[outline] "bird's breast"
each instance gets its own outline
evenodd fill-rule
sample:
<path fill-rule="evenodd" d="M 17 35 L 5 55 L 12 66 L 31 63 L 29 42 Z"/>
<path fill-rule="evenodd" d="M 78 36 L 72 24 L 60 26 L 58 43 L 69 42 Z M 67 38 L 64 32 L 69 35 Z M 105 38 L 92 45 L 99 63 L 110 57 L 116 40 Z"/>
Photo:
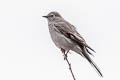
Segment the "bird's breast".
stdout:
<path fill-rule="evenodd" d="M 54 25 L 55 24 L 49 24 L 49 31 L 52 39 L 55 44 L 58 48 L 62 48 L 66 50 L 69 50 L 74 47 L 75 43 L 70 40 L 70 39 L 66 37 L 62 34 L 60 32 Z"/>

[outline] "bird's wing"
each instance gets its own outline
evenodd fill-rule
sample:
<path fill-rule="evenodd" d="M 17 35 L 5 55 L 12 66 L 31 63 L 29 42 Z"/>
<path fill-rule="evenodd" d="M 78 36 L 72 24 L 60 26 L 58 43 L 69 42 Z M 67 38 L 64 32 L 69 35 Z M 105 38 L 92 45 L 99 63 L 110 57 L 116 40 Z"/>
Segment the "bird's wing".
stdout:
<path fill-rule="evenodd" d="M 59 31 L 59 32 L 68 38 L 72 40 L 78 44 L 80 47 L 81 45 L 86 47 L 93 51 L 94 52 L 95 52 L 92 48 L 88 46 L 83 38 L 77 31 L 74 26 L 68 23 L 69 22 L 64 23 L 66 22 L 61 22 L 54 24 L 55 26 Z M 91 53 L 90 53 L 87 49 L 88 53 L 93 54 Z"/>
<path fill-rule="evenodd" d="M 88 50 L 87 48 L 88 48 L 93 51 L 95 52 L 92 48 L 87 45 L 85 41 L 81 36 L 76 30 L 77 29 L 73 28 L 75 27 L 69 24 L 67 24 L 63 22 L 61 23 L 59 23 L 55 24 L 55 26 L 59 31 L 59 32 L 68 38 L 77 43 L 82 50 L 82 53 L 83 55 L 88 61 L 96 70 L 101 77 L 103 76 L 96 64 L 94 63 L 88 54 L 88 53 L 91 54 Z"/>

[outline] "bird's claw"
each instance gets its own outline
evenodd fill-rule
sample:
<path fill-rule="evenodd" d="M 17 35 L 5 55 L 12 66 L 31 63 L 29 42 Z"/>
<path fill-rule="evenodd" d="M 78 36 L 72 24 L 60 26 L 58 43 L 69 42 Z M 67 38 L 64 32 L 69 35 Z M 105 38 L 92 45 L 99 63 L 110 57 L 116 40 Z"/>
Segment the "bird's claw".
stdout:
<path fill-rule="evenodd" d="M 64 56 L 64 60 L 66 60 L 67 56 L 67 54 L 62 55 Z"/>

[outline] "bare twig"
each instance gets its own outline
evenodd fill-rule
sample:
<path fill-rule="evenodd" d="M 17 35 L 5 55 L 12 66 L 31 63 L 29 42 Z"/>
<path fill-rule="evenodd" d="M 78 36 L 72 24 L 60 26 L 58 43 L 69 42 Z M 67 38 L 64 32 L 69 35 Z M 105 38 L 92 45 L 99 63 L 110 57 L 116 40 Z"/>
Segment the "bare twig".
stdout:
<path fill-rule="evenodd" d="M 76 80 L 72 70 L 71 65 L 67 57 L 67 55 L 68 51 L 65 55 L 65 52 L 63 52 L 64 54 L 64 59 L 67 61 L 69 68 L 70 71 L 74 80 Z"/>

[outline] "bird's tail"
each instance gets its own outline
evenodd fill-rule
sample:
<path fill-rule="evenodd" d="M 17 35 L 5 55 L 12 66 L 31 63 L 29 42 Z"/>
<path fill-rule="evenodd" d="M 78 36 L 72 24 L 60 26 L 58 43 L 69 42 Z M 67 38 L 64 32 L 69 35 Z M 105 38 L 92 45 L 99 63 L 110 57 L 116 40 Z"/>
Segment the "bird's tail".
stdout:
<path fill-rule="evenodd" d="M 103 77 L 103 76 L 99 69 L 92 59 L 90 57 L 88 54 L 86 47 L 84 46 L 82 49 L 84 57 L 88 60 L 88 61 L 96 70 L 101 77 Z"/>

